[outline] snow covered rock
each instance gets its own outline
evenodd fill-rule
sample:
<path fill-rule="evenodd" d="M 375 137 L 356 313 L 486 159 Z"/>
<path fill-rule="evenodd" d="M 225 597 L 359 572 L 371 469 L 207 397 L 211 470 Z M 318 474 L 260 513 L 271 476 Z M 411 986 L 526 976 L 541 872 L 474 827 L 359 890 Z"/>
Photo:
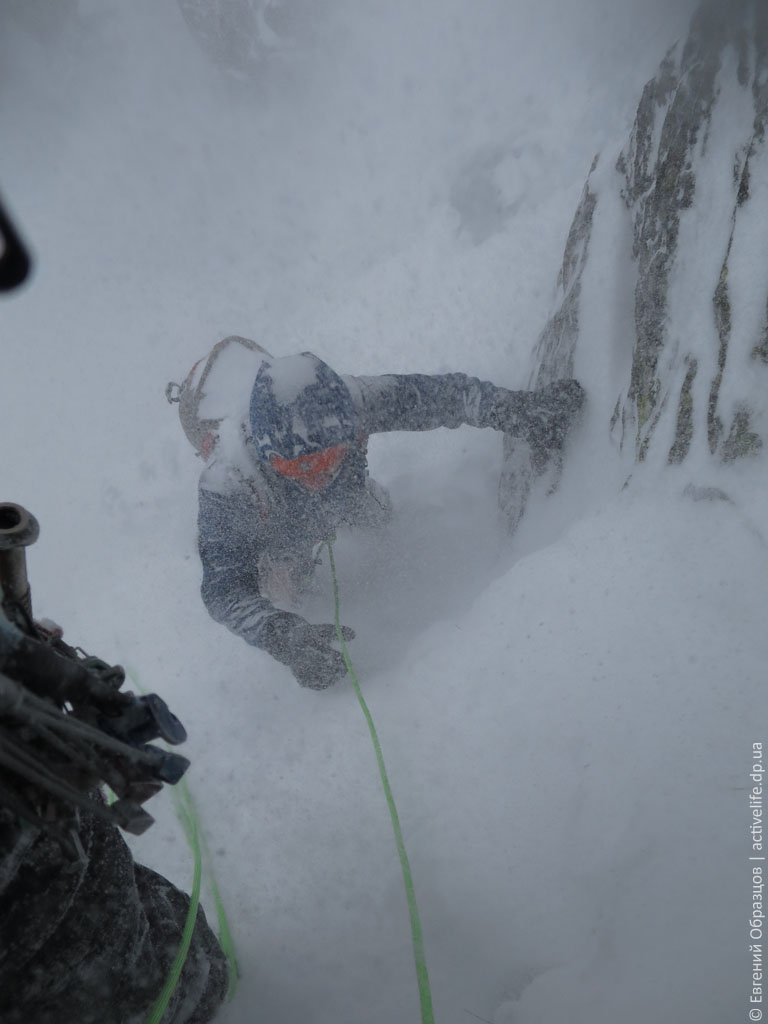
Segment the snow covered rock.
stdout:
<path fill-rule="evenodd" d="M 311 20 L 311 8 L 306 5 L 305 0 L 177 0 L 179 10 L 188 28 L 202 49 L 215 64 L 235 78 L 247 80 L 259 75 L 268 61 L 290 47 Z"/>
<path fill-rule="evenodd" d="M 694 16 L 687 39 L 671 47 L 642 95 L 630 137 L 617 158 L 608 152 L 596 157 L 571 227 L 558 280 L 558 306 L 535 347 L 533 382 L 538 385 L 563 376 L 579 376 L 586 362 L 604 364 L 605 384 L 613 388 L 609 429 L 617 446 L 642 462 L 657 448 L 659 462 L 680 463 L 695 451 L 703 458 L 726 462 L 754 455 L 768 435 L 765 395 L 768 378 L 768 254 L 764 227 L 768 220 L 768 8 L 762 0 L 705 0 Z"/>
<path fill-rule="evenodd" d="M 594 161 L 567 239 L 553 313 L 534 349 L 531 386 L 574 375 L 586 386 L 589 402 L 551 501 L 535 501 L 551 478 L 535 483 L 526 517 L 514 502 L 514 478 L 531 479 L 525 456 L 510 438 L 505 440 L 507 514 L 521 558 L 500 585 L 510 589 L 497 603 L 515 675 L 531 688 L 531 708 L 558 715 L 571 698 L 589 744 L 607 743 L 602 756 L 593 745 L 583 763 L 592 776 L 579 791 L 574 763 L 562 772 L 563 816 L 574 814 L 559 859 L 541 878 L 563 874 L 551 935 L 565 940 L 547 967 L 527 928 L 525 955 L 510 956 L 508 997 L 489 1017 L 497 1024 L 687 1021 L 711 1024 L 747 1015 L 745 912 L 750 877 L 757 877 L 761 901 L 763 845 L 751 846 L 742 825 L 749 751 L 763 750 L 761 707 L 766 649 L 764 628 L 753 613 L 764 605 L 768 362 L 768 139 L 768 9 L 763 0 L 704 1 L 694 15 L 687 38 L 669 49 L 641 97 L 629 138 L 605 149 Z M 535 738 L 570 740 L 575 719 L 568 710 L 562 721 L 532 719 L 526 731 Z M 550 815 L 560 786 L 557 774 L 541 785 Z M 678 816 L 693 791 L 701 802 L 687 823 Z M 541 834 L 516 814 L 515 827 L 531 835 Z M 595 896 L 589 907 L 576 903 L 590 885 Z M 581 938 L 565 938 L 565 926 L 583 929 Z M 490 665 L 473 665 L 481 679 L 491 676 Z M 537 628 L 549 632 L 536 655 Z M 528 956 L 529 978 L 514 975 Z M 617 766 L 634 764 L 622 782 Z M 561 662 L 549 677 L 548 658 Z M 569 559 L 577 551 L 581 572 Z"/>

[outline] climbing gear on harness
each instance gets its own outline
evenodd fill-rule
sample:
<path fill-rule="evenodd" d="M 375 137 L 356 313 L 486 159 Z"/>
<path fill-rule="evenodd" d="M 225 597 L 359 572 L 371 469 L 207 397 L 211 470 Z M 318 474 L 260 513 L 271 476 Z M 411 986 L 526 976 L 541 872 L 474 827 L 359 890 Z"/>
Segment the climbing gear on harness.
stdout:
<path fill-rule="evenodd" d="M 0 768 L 0 801 L 20 818 L 45 831 L 76 859 L 80 854 L 76 837 L 80 811 L 86 811 L 135 834 L 141 834 L 154 820 L 141 805 L 161 789 L 163 783 L 177 784 L 190 764 L 186 758 L 153 745 L 151 741 L 161 737 L 174 745 L 186 740 L 185 728 L 156 694 L 137 695 L 120 690 L 126 676 L 121 666 L 112 666 L 63 642 L 61 630 L 50 623 L 33 621 L 23 547 L 36 539 L 37 522 L 25 509 L 12 503 L 0 503 Z M 120 798 L 109 807 L 93 799 L 93 793 L 105 781 Z"/>

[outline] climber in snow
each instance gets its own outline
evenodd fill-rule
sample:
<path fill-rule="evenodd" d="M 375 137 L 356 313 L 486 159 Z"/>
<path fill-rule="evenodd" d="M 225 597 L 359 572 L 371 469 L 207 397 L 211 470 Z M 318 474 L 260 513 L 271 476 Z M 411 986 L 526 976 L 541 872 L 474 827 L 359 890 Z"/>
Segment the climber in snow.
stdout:
<path fill-rule="evenodd" d="M 423 375 L 341 376 L 311 352 L 275 359 L 250 340 L 233 337 L 219 343 L 208 358 L 200 361 L 182 386 L 169 385 L 168 399 L 180 402 L 181 420 L 190 439 L 208 462 L 199 482 L 199 549 L 203 567 L 202 597 L 211 617 L 290 668 L 300 685 L 323 690 L 346 673 L 343 656 L 334 646 L 335 626 L 314 624 L 278 605 L 290 604 L 312 573 L 314 548 L 343 525 L 378 527 L 391 515 L 389 496 L 368 474 L 366 452 L 369 435 L 382 432 L 419 431 L 464 425 L 507 432 L 527 440 L 539 465 L 561 449 L 568 430 L 583 401 L 583 390 L 575 380 L 560 380 L 538 391 L 511 391 L 460 373 Z M 352 639 L 353 631 L 343 628 L 344 639 Z"/>

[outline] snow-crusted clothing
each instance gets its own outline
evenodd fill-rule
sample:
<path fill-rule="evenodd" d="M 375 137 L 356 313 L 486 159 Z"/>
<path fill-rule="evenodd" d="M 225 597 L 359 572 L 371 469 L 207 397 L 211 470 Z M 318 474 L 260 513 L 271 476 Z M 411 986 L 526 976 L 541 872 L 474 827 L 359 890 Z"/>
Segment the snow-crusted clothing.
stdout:
<path fill-rule="evenodd" d="M 286 613 L 277 609 L 265 591 L 265 566 L 275 563 L 294 567 L 296 577 L 310 570 L 312 548 L 343 525 L 374 525 L 385 520 L 389 510 L 386 494 L 368 477 L 366 461 L 367 442 L 370 434 L 399 431 L 422 431 L 463 425 L 523 432 L 534 410 L 536 396 L 528 392 L 514 392 L 460 373 L 440 375 L 396 375 L 341 377 L 351 397 L 351 434 L 355 437 L 337 478 L 321 493 L 312 493 L 274 471 L 257 453 L 249 422 L 238 425 L 235 438 L 220 446 L 201 477 L 199 492 L 199 548 L 203 566 L 202 597 L 212 617 L 254 646 L 265 648 L 282 660 L 272 636 L 278 621 L 285 621 Z"/>
<path fill-rule="evenodd" d="M 117 828 L 94 815 L 82 814 L 78 835 L 84 856 L 82 860 L 70 859 L 47 833 L 21 823 L 9 809 L 0 807 L 0 1021 L 12 1024 L 141 1024 L 168 976 L 181 939 L 190 899 L 153 870 L 135 863 Z M 228 979 L 227 962 L 200 909 L 182 975 L 162 1020 L 171 1024 L 202 1024 L 211 1020 L 223 999 Z"/>

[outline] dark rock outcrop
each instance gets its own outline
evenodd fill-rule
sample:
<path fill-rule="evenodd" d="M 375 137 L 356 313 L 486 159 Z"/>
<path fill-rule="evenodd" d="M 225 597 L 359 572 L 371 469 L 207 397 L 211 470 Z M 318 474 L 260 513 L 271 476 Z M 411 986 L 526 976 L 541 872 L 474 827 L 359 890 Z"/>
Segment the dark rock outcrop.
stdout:
<path fill-rule="evenodd" d="M 768 144 L 768 4 L 763 0 L 705 0 L 694 16 L 687 40 L 672 47 L 643 93 L 629 140 L 616 160 L 604 155 L 595 160 L 572 224 L 559 277 L 557 309 L 536 344 L 532 385 L 578 373 L 578 347 L 597 344 L 594 335 L 611 329 L 593 313 L 601 299 L 593 276 L 587 286 L 588 268 L 596 259 L 622 266 L 633 294 L 633 315 L 625 319 L 624 338 L 611 340 L 632 350 L 628 374 L 616 396 L 609 428 L 623 450 L 633 445 L 636 460 L 645 460 L 652 445 L 664 444 L 667 462 L 682 463 L 696 445 L 720 462 L 752 456 L 763 444 L 757 374 L 768 364 Z M 584 289 L 593 288 L 590 312 L 585 323 Z"/>

